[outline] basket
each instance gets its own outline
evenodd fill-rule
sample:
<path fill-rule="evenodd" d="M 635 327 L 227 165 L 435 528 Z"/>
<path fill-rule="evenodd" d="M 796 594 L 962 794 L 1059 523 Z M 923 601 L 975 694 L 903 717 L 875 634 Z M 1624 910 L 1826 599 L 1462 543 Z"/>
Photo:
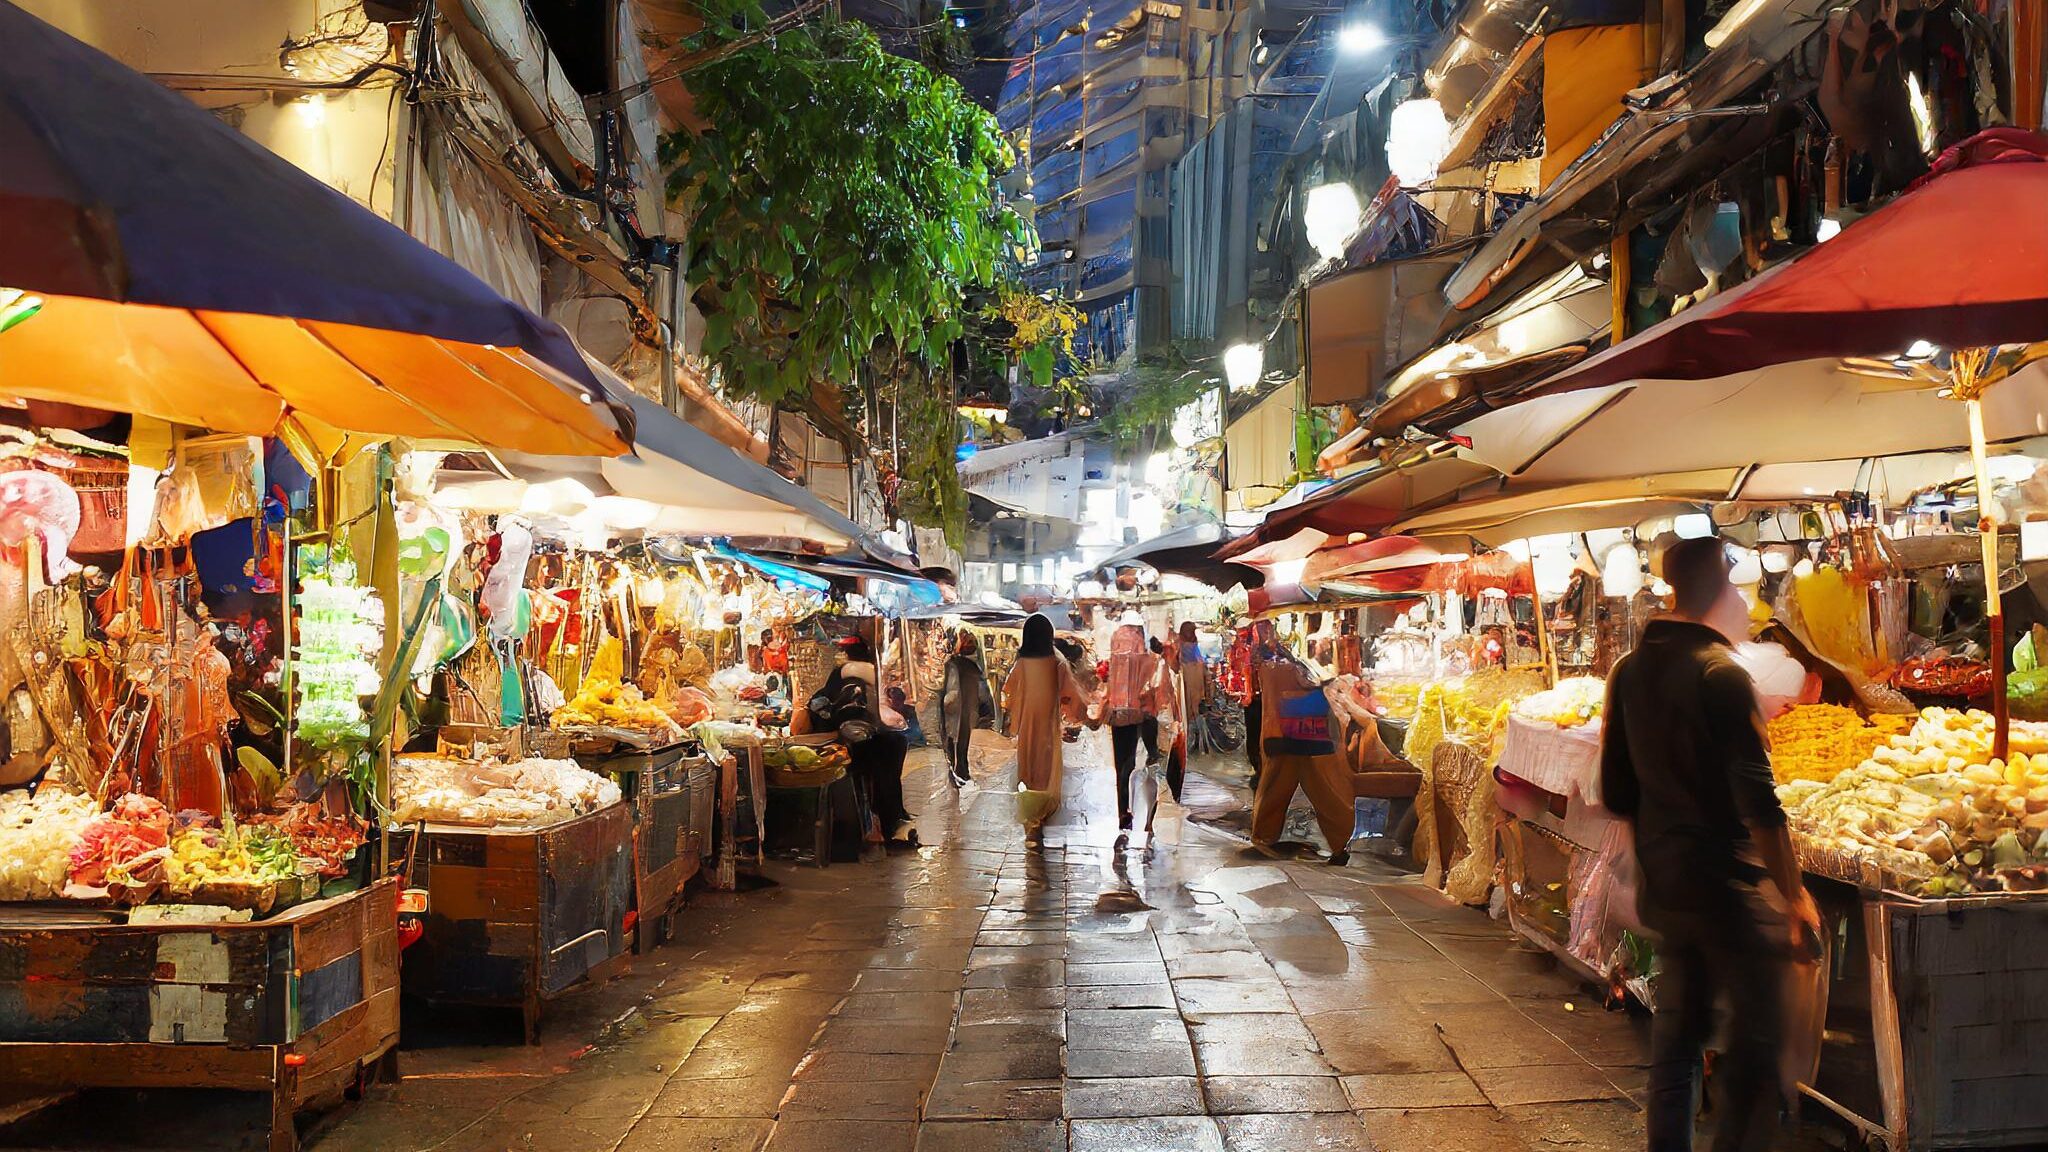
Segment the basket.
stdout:
<path fill-rule="evenodd" d="M 769 787 L 799 789 L 825 787 L 843 778 L 846 774 L 845 762 L 832 762 L 801 769 L 793 768 L 768 768 L 765 773 Z"/>

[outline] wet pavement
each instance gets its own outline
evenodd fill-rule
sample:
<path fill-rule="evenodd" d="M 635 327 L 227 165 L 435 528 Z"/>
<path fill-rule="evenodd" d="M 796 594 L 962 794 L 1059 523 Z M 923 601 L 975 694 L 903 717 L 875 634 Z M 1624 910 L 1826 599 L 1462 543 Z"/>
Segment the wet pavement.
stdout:
<path fill-rule="evenodd" d="M 1389 864 L 1357 855 L 1345 869 L 1306 859 L 1270 861 L 1166 804 L 1150 851 L 1112 852 L 1116 821 L 1103 741 L 1071 746 L 1066 804 L 1039 848 L 1027 848 L 1013 820 L 1002 748 L 983 749 L 973 785 L 956 794 L 926 752 L 914 752 L 909 787 L 925 845 L 872 864 L 770 865 L 768 888 L 693 898 L 670 943 L 637 961 L 628 976 L 552 1004 L 537 1047 L 519 1046 L 516 1018 L 408 1014 L 402 1079 L 309 1134 L 317 1152 L 424 1149 L 440 1152 L 759 1152 L 1128 1152 L 1625 1150 L 1642 1146 L 1643 1020 L 1613 1011 L 1477 910 L 1453 906 Z M 26 1125 L 0 1129 L 0 1144 L 96 1147 L 235 1147 L 235 1116 L 254 1129 L 258 1108 L 224 1111 L 155 1103 L 155 1121 L 108 1133 L 108 1094 L 94 1094 Z M 1201 810 L 1224 807 L 1224 787 L 1200 781 L 1188 797 Z"/>
<path fill-rule="evenodd" d="M 1342 870 L 1311 861 L 1270 861 L 1165 807 L 1152 851 L 1113 852 L 1115 805 L 1099 739 L 1071 747 L 1066 802 L 1040 849 L 1027 849 L 1014 820 L 1001 747 L 983 748 L 974 785 L 956 795 L 917 753 L 911 786 L 925 847 L 878 864 L 770 868 L 777 888 L 698 900 L 682 918 L 655 985 L 601 989 L 581 999 L 641 1008 L 566 1063 L 506 1048 L 409 1050 L 403 1088 L 347 1114 L 315 1146 L 323 1152 L 413 1147 L 460 1152 L 483 1149 L 936 1152 L 1375 1149 L 1385 1152 L 1640 1147 L 1643 1026 L 1599 1002 L 1479 912 L 1450 905 L 1388 865 L 1359 858 Z M 543 1052 L 578 1042 L 576 1019 L 548 1020 Z M 1204 779 L 1188 797 L 1204 811 L 1229 807 Z"/>

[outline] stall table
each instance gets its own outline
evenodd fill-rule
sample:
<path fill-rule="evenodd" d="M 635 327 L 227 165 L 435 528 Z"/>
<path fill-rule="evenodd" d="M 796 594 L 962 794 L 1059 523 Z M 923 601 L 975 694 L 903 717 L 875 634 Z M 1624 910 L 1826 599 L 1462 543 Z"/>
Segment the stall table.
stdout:
<path fill-rule="evenodd" d="M 601 757 L 578 757 L 588 770 L 617 779 L 634 814 L 634 952 L 644 952 L 667 937 L 674 913 L 683 902 L 686 886 L 700 871 L 711 844 L 711 816 L 716 770 L 706 757 L 689 755 L 684 744 L 659 749 L 623 752 Z"/>
<path fill-rule="evenodd" d="M 413 831 L 412 884 L 429 892 L 424 936 L 409 950 L 404 971 L 404 990 L 426 1000 L 519 1008 L 529 1044 L 535 1040 L 543 1003 L 581 980 L 603 980 L 628 948 L 628 918 L 634 907 L 633 812 L 623 801 L 565 822 L 538 828 L 491 828 L 429 823 Z"/>
<path fill-rule="evenodd" d="M 1828 951 L 1818 1072 L 1802 1091 L 1855 1126 L 1872 1146 L 1893 1152 L 2041 1146 L 2048 1141 L 2048 1066 L 2031 1057 L 2034 1036 L 2048 1023 L 2048 894 L 2001 894 L 1925 900 L 1893 891 L 1875 891 L 1821 877 L 1810 883 L 1832 932 Z"/>
<path fill-rule="evenodd" d="M 28 1090 L 71 1090 L 88 1087 L 225 1089 L 266 1093 L 271 1099 L 268 1149 L 287 1152 L 298 1147 L 295 1113 L 340 1102 L 347 1090 L 392 1073 L 400 1022 L 396 879 L 385 879 L 358 891 L 302 904 L 266 919 L 237 923 L 123 923 L 113 910 L 41 904 L 0 908 L 0 1064 L 0 1082 Z"/>

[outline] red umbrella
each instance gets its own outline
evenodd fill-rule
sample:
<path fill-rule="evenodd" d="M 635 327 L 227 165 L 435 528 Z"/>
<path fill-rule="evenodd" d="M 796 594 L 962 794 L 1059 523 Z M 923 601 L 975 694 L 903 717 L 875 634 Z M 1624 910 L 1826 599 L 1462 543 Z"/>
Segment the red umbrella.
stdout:
<path fill-rule="evenodd" d="M 1945 151 L 1907 192 L 1814 249 L 1653 327 L 1541 385 L 1539 395 L 1635 381 L 1709 379 L 1798 361 L 1897 354 L 1916 341 L 1949 350 L 1947 384 L 1966 405 L 1979 492 L 1986 492 L 1985 439 L 1980 401 L 1983 391 L 2047 350 L 2048 290 L 2048 137 L 2013 127 L 1987 130 Z M 1987 516 L 1980 523 L 1986 586 L 1986 609 L 1994 652 L 1995 757 L 2007 752 L 2003 617 L 1997 578 L 1996 523 Z"/>
<path fill-rule="evenodd" d="M 1711 298 L 1544 382 L 1539 395 L 1641 380 L 1714 378 L 1800 360 L 1898 353 L 1917 340 L 1952 348 L 2035 342 L 2048 337 L 2048 163 L 2048 136 L 1998 127 L 1948 149 L 1909 191 L 1810 251 Z"/>

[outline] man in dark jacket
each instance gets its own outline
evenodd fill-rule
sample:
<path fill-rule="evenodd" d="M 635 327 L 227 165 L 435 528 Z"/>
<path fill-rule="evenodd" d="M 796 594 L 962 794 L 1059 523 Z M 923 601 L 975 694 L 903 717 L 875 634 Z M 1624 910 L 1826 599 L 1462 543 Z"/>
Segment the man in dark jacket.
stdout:
<path fill-rule="evenodd" d="M 1770 1147 L 1782 1104 L 1777 1069 L 1783 1030 L 1781 1003 L 1789 945 L 1807 947 L 1818 938 L 1819 916 L 1804 888 L 1774 786 L 1753 683 L 1732 657 L 1728 637 L 1705 621 L 1734 618 L 1728 557 L 1719 539 L 1682 540 L 1665 554 L 1665 580 L 1673 589 L 1675 611 L 1648 624 L 1637 650 L 1619 663 L 1610 677 L 1602 755 L 1602 794 L 1606 806 L 1632 826 L 1641 874 L 1638 911 L 1658 939 L 1659 978 L 1648 1102 L 1648 1144 L 1651 1152 L 1690 1152 L 1704 1044 L 1712 1031 L 1716 1001 L 1724 996 L 1731 1007 L 1727 1050 L 1715 1068 L 1719 1095 L 1714 1152 L 1759 1152 Z M 1766 911 L 1757 886 L 1767 876 L 1785 900 L 1790 927 Z"/>

